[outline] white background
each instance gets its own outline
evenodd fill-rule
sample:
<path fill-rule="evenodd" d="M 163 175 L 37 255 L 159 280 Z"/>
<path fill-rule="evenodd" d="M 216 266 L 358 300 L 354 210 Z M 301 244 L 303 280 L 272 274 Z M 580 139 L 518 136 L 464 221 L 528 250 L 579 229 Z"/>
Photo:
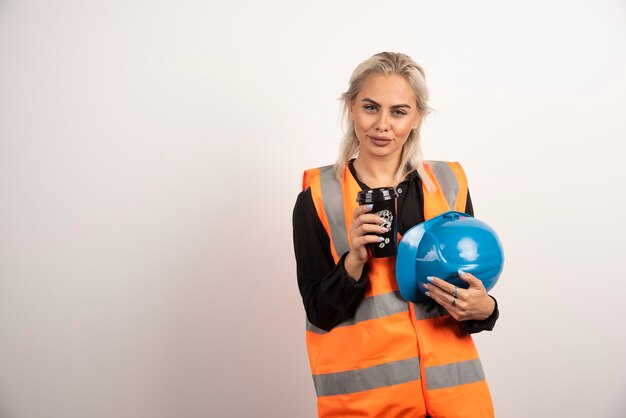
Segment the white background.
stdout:
<path fill-rule="evenodd" d="M 304 169 L 334 162 L 341 133 L 338 98 L 357 63 L 384 50 L 406 52 L 425 68 L 434 112 L 423 124 L 425 158 L 461 161 L 467 173 L 477 216 L 498 230 L 508 256 L 501 280 L 493 291 L 502 312 L 495 330 L 476 337 L 499 417 L 625 417 L 626 407 L 624 228 L 624 176 L 622 168 L 626 137 L 626 3 L 622 0 L 556 1 L 341 1 L 295 2 L 121 1 L 1 1 L 0 6 L 0 416 L 4 418 L 75 418 L 315 417 L 315 400 L 304 344 L 304 313 L 297 287 L 291 236 L 291 214 Z"/>

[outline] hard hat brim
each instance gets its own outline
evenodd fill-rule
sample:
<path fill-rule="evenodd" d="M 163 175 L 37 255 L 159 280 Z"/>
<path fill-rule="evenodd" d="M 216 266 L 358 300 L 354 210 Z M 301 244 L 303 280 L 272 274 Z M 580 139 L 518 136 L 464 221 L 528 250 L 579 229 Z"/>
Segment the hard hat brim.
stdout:
<path fill-rule="evenodd" d="M 419 276 L 416 267 L 416 259 L 421 239 L 424 235 L 428 226 L 428 220 L 408 230 L 402 237 L 398 246 L 398 251 L 396 259 L 396 278 L 400 292 L 403 298 L 414 303 L 424 303 L 429 301 L 429 298 L 420 291 L 418 283 L 426 281 L 426 277 Z"/>

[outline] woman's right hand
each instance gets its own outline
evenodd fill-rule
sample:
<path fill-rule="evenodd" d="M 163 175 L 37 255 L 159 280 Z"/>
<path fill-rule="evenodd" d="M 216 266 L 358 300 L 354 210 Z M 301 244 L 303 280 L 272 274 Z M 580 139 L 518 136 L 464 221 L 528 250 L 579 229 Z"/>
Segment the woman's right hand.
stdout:
<path fill-rule="evenodd" d="M 380 242 L 380 236 L 371 234 L 381 234 L 389 231 L 381 225 L 384 221 L 376 215 L 368 213 L 372 208 L 372 205 L 361 205 L 356 208 L 354 212 L 350 232 L 352 247 L 344 262 L 345 269 L 352 278 L 358 281 L 361 276 L 363 267 L 370 257 L 366 244 Z"/>

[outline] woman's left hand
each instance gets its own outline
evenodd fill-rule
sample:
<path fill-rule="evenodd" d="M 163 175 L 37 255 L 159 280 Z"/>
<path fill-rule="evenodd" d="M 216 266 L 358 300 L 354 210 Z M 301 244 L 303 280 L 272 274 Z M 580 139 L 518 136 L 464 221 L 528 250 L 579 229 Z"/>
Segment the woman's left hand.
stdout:
<path fill-rule="evenodd" d="M 432 281 L 424 285 L 427 290 L 426 294 L 446 309 L 454 319 L 458 321 L 475 320 L 484 320 L 489 317 L 495 308 L 495 302 L 488 294 L 482 282 L 472 274 L 459 271 L 459 277 L 470 284 L 468 289 L 457 288 L 455 297 L 455 286 L 437 277 L 432 277 Z"/>

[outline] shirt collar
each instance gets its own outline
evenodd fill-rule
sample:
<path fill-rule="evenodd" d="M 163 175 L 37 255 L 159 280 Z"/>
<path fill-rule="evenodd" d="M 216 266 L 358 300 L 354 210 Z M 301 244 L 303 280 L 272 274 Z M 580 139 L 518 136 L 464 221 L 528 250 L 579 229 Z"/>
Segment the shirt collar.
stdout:
<path fill-rule="evenodd" d="M 350 159 L 348 162 L 349 169 L 352 175 L 357 182 L 363 191 L 370 188 L 359 179 L 353 164 L 354 159 Z M 422 183 L 416 169 L 410 172 L 400 184 L 409 181 L 409 182 L 413 181 Z"/>

